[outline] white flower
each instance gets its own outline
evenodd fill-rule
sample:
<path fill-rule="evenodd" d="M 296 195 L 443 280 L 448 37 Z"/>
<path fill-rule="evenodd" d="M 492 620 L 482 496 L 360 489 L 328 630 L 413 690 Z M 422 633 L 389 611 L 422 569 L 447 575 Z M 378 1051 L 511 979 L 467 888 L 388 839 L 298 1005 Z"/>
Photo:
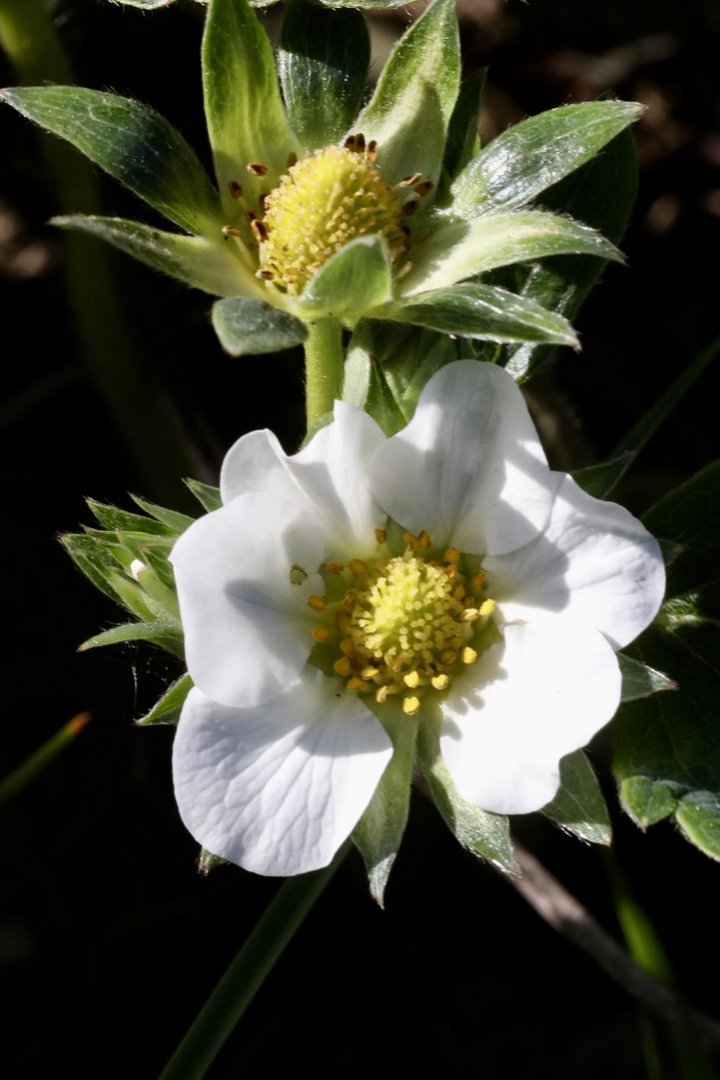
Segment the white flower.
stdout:
<path fill-rule="evenodd" d="M 221 475 L 222 508 L 196 521 L 178 541 L 172 554 L 186 639 L 187 666 L 195 684 L 183 709 L 174 747 L 174 777 L 180 813 L 190 832 L 210 851 L 255 872 L 273 875 L 297 874 L 326 865 L 360 820 L 392 756 L 391 725 L 436 718 L 443 758 L 461 796 L 489 812 L 524 813 L 542 808 L 557 793 L 560 758 L 584 745 L 614 714 L 620 699 L 620 671 L 615 654 L 652 621 L 662 599 L 665 572 L 658 544 L 628 511 L 585 494 L 570 477 L 550 470 L 518 388 L 507 373 L 487 363 L 464 361 L 446 366 L 428 382 L 409 426 L 388 439 L 368 414 L 337 401 L 333 420 L 299 454 L 287 457 L 272 434 L 261 430 L 239 439 L 226 456 Z"/>

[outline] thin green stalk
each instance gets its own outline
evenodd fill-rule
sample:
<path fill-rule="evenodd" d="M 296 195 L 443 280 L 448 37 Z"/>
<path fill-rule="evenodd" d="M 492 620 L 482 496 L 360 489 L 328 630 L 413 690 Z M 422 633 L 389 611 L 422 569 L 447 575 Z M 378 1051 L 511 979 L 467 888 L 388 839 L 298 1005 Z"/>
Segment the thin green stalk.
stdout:
<path fill-rule="evenodd" d="M 348 852 L 351 844 L 348 840 L 338 852 L 329 867 L 322 870 L 287 879 L 281 887 L 204 1006 L 158 1080 L 201 1080 L 288 943 Z"/>
<path fill-rule="evenodd" d="M 44 771 L 69 744 L 73 742 L 90 720 L 90 713 L 80 713 L 68 722 L 35 751 L 17 768 L 0 782 L 0 806 L 18 795 Z"/>
<path fill-rule="evenodd" d="M 691 388 L 703 372 L 717 356 L 720 351 L 720 336 L 697 355 L 659 399 L 654 403 L 608 456 L 608 460 L 613 460 L 628 451 L 640 451 L 672 412 L 679 401 Z"/>
<path fill-rule="evenodd" d="M 306 381 L 306 412 L 308 433 L 312 430 L 322 416 L 332 412 L 334 401 L 341 397 L 344 357 L 342 345 L 342 329 L 340 323 L 332 319 L 324 319 L 310 325 L 309 333 L 304 345 L 306 365 L 305 373 Z"/>
<path fill-rule="evenodd" d="M 63 237 L 66 290 L 87 371 L 107 407 L 149 493 L 164 501 L 184 501 L 187 496 L 178 478 L 192 471 L 176 422 L 155 385 L 150 382 L 137 357 L 139 350 L 128 332 L 119 304 L 106 252 L 95 239 L 70 232 Z M 73 73 L 43 0 L 0 0 L 0 47 L 5 50 L 21 84 L 73 82 Z M 46 135 L 40 142 L 59 212 L 97 213 L 100 209 L 99 187 L 93 168 L 76 151 Z"/>
<path fill-rule="evenodd" d="M 637 964 L 661 984 L 671 986 L 673 982 L 672 968 L 662 943 L 645 911 L 635 895 L 614 854 L 608 851 L 601 853 L 612 888 L 616 915 L 629 952 Z M 640 1031 L 645 1057 L 648 1080 L 663 1080 L 668 1074 L 686 1080 L 715 1080 L 716 1075 L 709 1057 L 703 1049 L 685 1039 L 671 1028 L 664 1028 L 648 1010 L 642 1010 L 640 1017 Z M 665 1067 L 668 1063 L 668 1054 L 662 1045 L 669 1042 L 674 1066 L 669 1074 Z"/>

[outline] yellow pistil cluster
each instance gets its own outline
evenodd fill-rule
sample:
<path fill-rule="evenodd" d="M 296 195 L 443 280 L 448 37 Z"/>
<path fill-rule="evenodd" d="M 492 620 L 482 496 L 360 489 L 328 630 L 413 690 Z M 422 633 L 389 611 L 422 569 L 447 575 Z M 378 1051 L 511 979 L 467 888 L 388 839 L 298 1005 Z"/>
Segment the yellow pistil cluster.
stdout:
<path fill-rule="evenodd" d="M 419 710 L 424 693 L 446 691 L 454 674 L 478 660 L 478 635 L 496 609 L 494 601 L 484 596 L 484 573 L 463 574 L 461 554 L 454 548 L 448 549 L 441 560 L 429 558 L 430 538 L 425 531 L 418 536 L 405 535 L 407 546 L 402 555 L 391 556 L 387 549 L 375 560 L 350 559 L 346 566 L 334 561 L 325 565 L 326 580 L 339 579 L 341 598 L 333 601 L 326 596 L 312 596 L 308 602 L 311 608 L 325 617 L 314 629 L 315 641 L 329 649 L 334 671 L 345 678 L 348 691 L 372 693 L 380 705 L 391 695 L 402 695 L 402 711 L 411 716 Z"/>
<path fill-rule="evenodd" d="M 263 200 L 264 218 L 250 221 L 260 248 L 260 269 L 257 275 L 290 294 L 297 295 L 321 266 L 351 240 L 371 234 L 381 234 L 387 243 L 391 261 L 396 272 L 402 272 L 408 248 L 409 231 L 404 221 L 428 186 L 423 187 L 420 177 L 412 177 L 414 188 L 402 183 L 394 188 L 385 183 L 374 163 L 377 151 L 375 143 L 366 144 L 362 135 L 350 136 L 343 147 L 334 145 L 320 150 L 291 166 L 274 189 Z"/>

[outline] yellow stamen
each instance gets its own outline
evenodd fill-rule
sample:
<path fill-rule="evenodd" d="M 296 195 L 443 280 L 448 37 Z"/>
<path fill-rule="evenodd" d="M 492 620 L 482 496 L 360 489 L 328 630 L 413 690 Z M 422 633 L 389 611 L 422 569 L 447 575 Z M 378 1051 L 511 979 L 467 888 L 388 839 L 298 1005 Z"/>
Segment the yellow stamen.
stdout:
<path fill-rule="evenodd" d="M 343 563 L 338 561 L 334 560 L 326 563 L 326 570 L 330 573 L 337 575 L 341 574 L 344 569 Z"/>
<path fill-rule="evenodd" d="M 368 569 L 367 563 L 358 558 L 351 558 L 348 563 L 348 565 L 353 575 L 359 577 L 366 573 Z"/>
<path fill-rule="evenodd" d="M 446 689 L 449 684 L 449 677 L 445 674 L 442 674 L 435 676 L 431 679 L 431 683 L 434 688 L 439 691 Z"/>
<path fill-rule="evenodd" d="M 468 624 L 475 622 L 479 618 L 480 614 L 479 610 L 470 606 L 463 613 L 461 617 L 461 622 Z"/>
<path fill-rule="evenodd" d="M 496 608 L 496 601 L 488 597 L 480 606 L 479 613 L 481 617 L 488 617 L 493 614 Z"/>
<path fill-rule="evenodd" d="M 460 552 L 455 547 L 450 547 L 445 551 L 443 558 L 444 562 L 455 565 L 459 564 L 460 558 Z"/>
<path fill-rule="evenodd" d="M 387 532 L 383 529 L 377 528 L 374 530 L 376 539 L 378 544 L 381 545 L 385 543 L 387 539 Z"/>
<path fill-rule="evenodd" d="M 352 666 L 350 660 L 346 655 L 335 661 L 333 666 L 335 671 L 340 675 L 344 677 L 349 677 L 352 673 Z"/>
<path fill-rule="evenodd" d="M 375 666 L 367 666 L 361 670 L 360 674 L 362 679 L 367 681 L 372 680 L 375 676 L 379 674 L 379 668 Z"/>
<path fill-rule="evenodd" d="M 420 705 L 420 701 L 418 697 L 410 696 L 403 699 L 402 705 L 402 709 L 406 716 L 410 716 L 414 715 L 419 711 Z"/>
<path fill-rule="evenodd" d="M 417 688 L 420 682 L 420 677 L 418 671 L 411 671 L 404 676 L 403 680 L 406 686 L 411 689 Z"/>
<path fill-rule="evenodd" d="M 313 595 L 308 598 L 308 606 L 313 610 L 317 612 L 322 612 L 326 610 L 327 606 L 327 599 L 323 596 Z"/>
<path fill-rule="evenodd" d="M 474 663 L 478 657 L 477 651 L 469 646 L 465 646 L 461 651 L 460 657 L 463 663 L 467 665 Z"/>
<path fill-rule="evenodd" d="M 325 625 L 321 625 L 314 627 L 312 633 L 315 640 L 320 643 L 326 643 L 330 641 L 332 635 L 330 629 Z"/>
<path fill-rule="evenodd" d="M 477 590 L 483 587 L 486 580 L 486 575 L 483 571 L 479 571 L 473 575 L 472 580 L 472 585 L 473 589 Z"/>
<path fill-rule="evenodd" d="M 364 681 L 360 678 L 356 677 L 351 677 L 348 681 L 346 685 L 348 690 L 353 691 L 359 691 L 365 689 L 365 685 Z"/>

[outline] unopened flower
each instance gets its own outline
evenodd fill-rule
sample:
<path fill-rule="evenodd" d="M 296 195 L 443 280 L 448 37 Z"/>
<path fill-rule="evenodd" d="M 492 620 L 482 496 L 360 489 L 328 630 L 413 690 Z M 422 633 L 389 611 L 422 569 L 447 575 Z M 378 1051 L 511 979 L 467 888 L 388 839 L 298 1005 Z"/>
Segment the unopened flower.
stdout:
<path fill-rule="evenodd" d="M 4 100 L 38 123 L 71 142 L 184 231 L 179 233 L 117 218 L 72 216 L 56 220 L 99 236 L 154 267 L 227 301 L 218 309 L 214 324 L 232 351 L 269 351 L 302 341 L 314 320 L 333 319 L 351 328 L 364 316 L 499 341 L 577 342 L 567 320 L 532 301 L 477 279 L 497 267 L 562 253 L 582 253 L 618 259 L 616 249 L 588 226 L 531 205 L 538 195 L 591 158 L 639 114 L 639 105 L 616 101 L 578 103 L 523 122 L 480 149 L 473 119 L 480 102 L 480 81 L 461 96 L 459 40 L 454 0 L 435 0 L 397 43 L 368 102 L 362 106 L 369 56 L 367 31 L 358 12 L 330 12 L 313 5 L 289 5 L 281 42 L 278 76 L 270 43 L 247 0 L 209 0 L 203 48 L 203 79 L 208 136 L 213 153 L 216 188 L 179 132 L 151 109 L 115 95 L 76 87 L 19 88 L 3 91 Z"/>
<path fill-rule="evenodd" d="M 221 474 L 222 507 L 191 524 L 172 550 L 190 674 L 195 684 L 183 708 L 173 752 L 176 794 L 183 821 L 206 849 L 253 871 L 273 875 L 296 874 L 325 865 L 358 824 L 405 737 L 429 725 L 438 735 L 441 755 L 462 798 L 486 810 L 509 815 L 541 809 L 558 791 L 560 758 L 582 746 L 613 716 L 621 696 L 617 652 L 647 626 L 658 610 L 665 582 L 659 545 L 627 510 L 585 494 L 569 476 L 550 470 L 517 386 L 504 371 L 486 363 L 464 360 L 441 369 L 424 388 L 412 421 L 389 439 L 369 416 L 345 402 L 336 403 L 333 422 L 320 430 L 300 453 L 288 457 L 267 430 L 247 434 L 229 450 Z"/>

